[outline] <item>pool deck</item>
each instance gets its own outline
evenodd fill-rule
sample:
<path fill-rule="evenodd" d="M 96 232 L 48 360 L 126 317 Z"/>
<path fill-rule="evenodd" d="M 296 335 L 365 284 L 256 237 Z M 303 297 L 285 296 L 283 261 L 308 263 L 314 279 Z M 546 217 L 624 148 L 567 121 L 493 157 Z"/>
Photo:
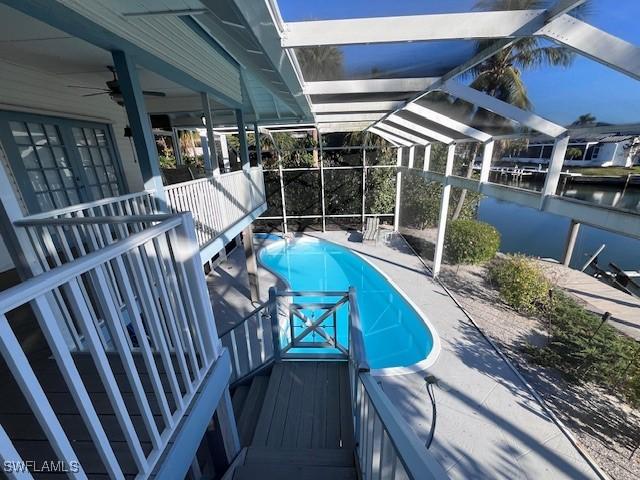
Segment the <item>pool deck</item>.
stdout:
<path fill-rule="evenodd" d="M 472 324 L 443 288 L 429 276 L 424 266 L 399 236 L 392 236 L 388 242 L 375 245 L 364 245 L 358 241 L 359 234 L 352 232 L 311 233 L 310 235 L 344 245 L 360 253 L 381 270 L 425 313 L 438 332 L 442 345 L 440 356 L 429 372 L 445 382 L 446 389 L 435 387 L 438 410 L 436 435 L 431 450 L 453 479 L 591 479 L 599 477 L 535 400 L 522 382 Z M 427 439 L 431 422 L 431 408 L 423 380 L 424 372 L 406 375 L 380 378 L 383 388 L 410 425 L 422 439 Z M 241 296 L 241 288 L 228 289 L 223 284 L 230 279 L 223 274 L 210 289 Z M 261 268 L 260 277 L 264 296 L 276 279 Z M 224 301 L 241 302 L 241 297 Z M 233 319 L 228 318 L 223 321 L 227 324 Z M 236 276 L 234 281 L 242 280 Z"/>

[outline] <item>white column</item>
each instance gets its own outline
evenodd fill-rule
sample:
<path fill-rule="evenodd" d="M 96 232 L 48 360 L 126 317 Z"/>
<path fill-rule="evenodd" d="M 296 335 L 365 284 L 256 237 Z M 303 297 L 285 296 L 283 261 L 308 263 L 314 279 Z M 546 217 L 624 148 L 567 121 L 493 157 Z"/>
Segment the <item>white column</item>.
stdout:
<path fill-rule="evenodd" d="M 451 186 L 448 182 L 452 173 L 455 153 L 455 144 L 450 144 L 448 147 L 448 151 L 447 160 L 445 168 L 445 182 L 443 186 L 439 216 L 439 222 L 437 235 L 433 265 L 433 276 L 437 277 L 440 271 L 444 248 L 444 240 L 448 213 L 448 209 L 451 190 Z"/>
<path fill-rule="evenodd" d="M 364 147 L 362 150 L 362 179 L 361 192 L 362 196 L 361 201 L 361 220 L 363 232 L 365 227 L 366 197 L 366 155 Z"/>
<path fill-rule="evenodd" d="M 219 165 L 217 157 L 217 153 L 215 147 L 215 138 L 213 130 L 213 115 L 208 94 L 203 92 L 201 96 L 205 121 L 207 145 L 203 144 L 203 157 L 209 161 L 205 165 L 205 170 L 208 175 L 219 176 L 220 174 Z"/>
<path fill-rule="evenodd" d="M 423 171 L 429 171 L 431 152 L 431 144 L 427 144 L 424 148 L 424 156 Z"/>
<path fill-rule="evenodd" d="M 414 167 L 415 151 L 416 146 L 410 146 L 409 149 L 408 168 L 412 168 Z"/>
<path fill-rule="evenodd" d="M 540 208 L 542 208 L 546 197 L 550 195 L 555 195 L 559 181 L 569 141 L 569 134 L 561 137 L 556 138 L 553 149 L 544 185 L 541 194 L 541 199 Z"/>
<path fill-rule="evenodd" d="M 494 140 L 489 140 L 491 141 L 486 142 L 484 146 L 482 161 L 480 176 L 480 183 L 487 183 L 489 179 L 489 175 L 494 148 Z M 471 159 L 472 162 L 476 159 Z"/>
<path fill-rule="evenodd" d="M 398 147 L 397 152 L 397 160 L 396 164 L 397 168 L 396 181 L 396 196 L 395 200 L 394 221 L 394 231 L 398 231 L 399 229 L 400 214 L 401 192 L 401 187 L 402 173 L 400 169 L 402 158 L 403 149 Z"/>
<path fill-rule="evenodd" d="M 318 131 L 319 157 L 320 176 L 321 186 L 321 198 L 322 220 L 322 231 L 326 233 L 326 218 L 325 195 L 325 185 L 323 159 L 322 138 L 322 134 Z"/>
<path fill-rule="evenodd" d="M 261 167 L 262 165 L 262 156 L 260 138 L 260 133 L 258 123 L 254 123 L 254 139 L 255 143 L 256 161 L 256 165 Z"/>
<path fill-rule="evenodd" d="M 219 136 L 220 141 L 223 160 L 224 172 L 227 173 L 231 171 L 229 156 L 228 146 L 226 136 L 223 132 Z"/>

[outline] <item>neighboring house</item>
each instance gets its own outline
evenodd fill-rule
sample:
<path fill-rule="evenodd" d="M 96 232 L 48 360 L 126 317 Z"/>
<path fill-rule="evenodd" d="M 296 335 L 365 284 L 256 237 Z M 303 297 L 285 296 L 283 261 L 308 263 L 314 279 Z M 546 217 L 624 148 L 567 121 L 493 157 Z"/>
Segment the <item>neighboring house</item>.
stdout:
<path fill-rule="evenodd" d="M 640 162 L 639 152 L 640 136 L 628 135 L 599 135 L 595 134 L 590 136 L 583 136 L 577 139 L 572 138 L 567 150 L 564 166 L 604 167 L 615 166 L 630 167 Z M 512 163 L 527 163 L 539 165 L 546 165 L 549 161 L 553 147 L 553 142 L 540 139 L 532 138 L 526 149 L 503 156 L 502 161 Z"/>

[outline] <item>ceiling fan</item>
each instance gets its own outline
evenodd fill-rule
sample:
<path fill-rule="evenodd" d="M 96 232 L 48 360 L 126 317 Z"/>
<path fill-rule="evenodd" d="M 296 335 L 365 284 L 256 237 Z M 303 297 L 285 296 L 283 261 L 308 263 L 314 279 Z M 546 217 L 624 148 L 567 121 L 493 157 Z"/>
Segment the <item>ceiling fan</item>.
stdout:
<path fill-rule="evenodd" d="M 106 88 L 74 85 L 68 85 L 68 87 L 73 88 L 95 90 L 99 90 L 94 93 L 89 93 L 81 96 L 88 97 L 102 95 L 108 95 L 117 103 L 122 106 L 124 103 L 123 98 L 118 79 L 116 75 L 115 68 L 112 66 L 107 66 L 107 69 L 112 73 L 113 79 L 106 82 Z M 165 97 L 167 93 L 156 91 L 151 91 L 143 90 L 143 95 L 148 96 Z"/>

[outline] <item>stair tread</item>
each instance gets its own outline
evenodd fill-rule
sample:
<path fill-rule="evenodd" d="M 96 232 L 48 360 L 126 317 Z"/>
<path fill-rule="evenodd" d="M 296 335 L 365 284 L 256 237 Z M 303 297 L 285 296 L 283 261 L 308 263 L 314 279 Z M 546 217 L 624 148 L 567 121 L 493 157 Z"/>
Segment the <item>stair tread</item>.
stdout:
<path fill-rule="evenodd" d="M 345 449 L 277 448 L 259 447 L 252 446 L 247 449 L 247 455 L 245 461 L 245 465 L 254 464 L 277 464 L 300 465 L 354 467 L 354 459 L 352 451 Z"/>
<path fill-rule="evenodd" d="M 233 394 L 232 399 L 232 405 L 235 417 L 238 419 L 241 413 L 249 391 L 249 385 L 243 385 L 236 388 Z"/>
<path fill-rule="evenodd" d="M 352 467 L 328 466 L 290 465 L 254 464 L 240 466 L 236 471 L 234 476 L 234 480 L 253 480 L 257 479 L 266 480 L 325 480 L 329 479 L 334 480 L 357 480 L 356 468 Z"/>
<path fill-rule="evenodd" d="M 255 376 L 252 381 L 240 415 L 237 422 L 237 426 L 241 445 L 245 446 L 249 445 L 254 434 L 258 420 L 259 415 L 267 388 L 270 377 L 262 376 Z"/>

